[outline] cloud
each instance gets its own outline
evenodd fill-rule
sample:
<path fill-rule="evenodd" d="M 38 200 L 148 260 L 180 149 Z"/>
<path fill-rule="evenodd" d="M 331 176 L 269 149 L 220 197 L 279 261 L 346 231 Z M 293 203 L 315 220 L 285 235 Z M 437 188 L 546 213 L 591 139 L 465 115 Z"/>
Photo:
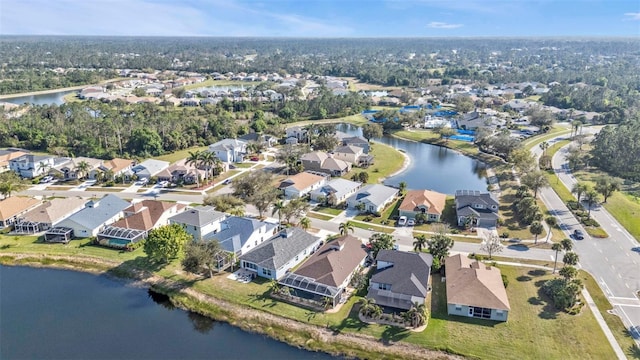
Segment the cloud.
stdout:
<path fill-rule="evenodd" d="M 427 27 L 437 29 L 454 29 L 458 28 L 463 27 L 463 24 L 454 24 L 442 22 L 430 22 L 427 26 Z"/>
<path fill-rule="evenodd" d="M 635 12 L 637 13 L 631 12 L 624 14 L 626 20 L 639 21 L 640 21 L 640 12 Z"/>

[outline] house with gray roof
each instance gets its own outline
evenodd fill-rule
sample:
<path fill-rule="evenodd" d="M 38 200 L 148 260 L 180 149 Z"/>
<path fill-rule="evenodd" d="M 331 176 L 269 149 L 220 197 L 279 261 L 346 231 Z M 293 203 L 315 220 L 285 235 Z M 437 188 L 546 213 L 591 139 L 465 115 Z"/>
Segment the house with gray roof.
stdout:
<path fill-rule="evenodd" d="M 220 222 L 220 231 L 216 233 L 211 233 L 203 238 L 206 240 L 215 239 L 220 243 L 223 250 L 239 256 L 246 253 L 261 244 L 266 240 L 269 240 L 275 233 L 279 225 L 250 218 L 233 216 L 230 216 Z"/>
<path fill-rule="evenodd" d="M 368 154 L 370 150 L 370 145 L 368 141 L 363 137 L 359 136 L 351 136 L 349 137 L 345 137 L 341 139 L 342 143 L 342 145 L 347 146 L 355 146 L 363 148 L 364 154 Z"/>
<path fill-rule="evenodd" d="M 9 169 L 17 173 L 22 177 L 27 178 L 33 178 L 45 174 L 50 169 L 56 165 L 55 156 L 45 155 L 26 154 L 9 161 Z"/>
<path fill-rule="evenodd" d="M 132 204 L 112 194 L 108 194 L 101 199 L 89 201 L 83 209 L 56 224 L 56 227 L 60 227 L 73 229 L 73 235 L 78 238 L 83 238 L 95 236 L 106 226 L 111 224 L 123 217 L 123 211 Z"/>
<path fill-rule="evenodd" d="M 312 235 L 297 227 L 294 227 L 283 230 L 264 242 L 240 257 L 241 268 L 254 272 L 259 276 L 271 279 L 279 279 L 285 275 L 287 271 L 299 264 L 308 256 L 315 252 L 322 244 L 321 238 Z"/>
<path fill-rule="evenodd" d="M 489 227 L 496 227 L 499 216 L 499 202 L 491 192 L 483 193 L 473 190 L 456 190 L 455 199 L 456 214 L 458 226 L 463 226 L 469 221 L 473 222 L 470 226 Z"/>
<path fill-rule="evenodd" d="M 193 236 L 196 240 L 208 238 L 207 236 L 220 232 L 222 229 L 221 223 L 227 216 L 225 213 L 217 211 L 211 206 L 198 206 L 173 216 L 169 220 L 169 224 L 178 224 L 183 226 L 187 232 Z"/>
<path fill-rule="evenodd" d="M 248 142 L 243 140 L 235 139 L 223 139 L 213 144 L 209 145 L 208 150 L 213 153 L 222 161 L 228 163 L 239 163 L 243 161 L 244 157 L 247 153 L 247 148 Z"/>
<path fill-rule="evenodd" d="M 428 284 L 430 271 L 433 260 L 432 255 L 425 253 L 406 252 L 394 250 L 380 250 L 376 258 L 376 271 L 370 280 L 367 297 L 375 299 L 377 305 L 384 306 L 407 310 L 411 308 L 414 303 L 424 304 L 429 288 Z"/>
<path fill-rule="evenodd" d="M 383 185 L 377 184 L 371 184 L 363 187 L 353 195 L 347 199 L 347 204 L 349 208 L 357 208 L 360 204 L 364 204 L 364 212 L 375 213 L 379 213 L 383 211 L 387 205 L 393 202 L 398 194 L 398 189 Z"/>
<path fill-rule="evenodd" d="M 139 179 L 148 179 L 156 175 L 162 171 L 169 167 L 170 163 L 165 161 L 158 160 L 152 159 L 148 159 L 136 165 L 132 168 L 132 172 L 136 174 Z"/>
<path fill-rule="evenodd" d="M 362 186 L 362 182 L 356 182 L 341 178 L 335 178 L 320 188 L 313 191 L 310 194 L 311 199 L 318 202 L 323 199 L 330 205 L 336 205 L 346 201 L 346 199 L 352 195 Z"/>
<path fill-rule="evenodd" d="M 76 197 L 68 198 L 55 198 L 44 202 L 35 208 L 22 215 L 14 226 L 15 232 L 20 233 L 36 233 L 47 230 L 55 226 L 60 222 L 68 217 L 84 208 L 88 200 Z"/>

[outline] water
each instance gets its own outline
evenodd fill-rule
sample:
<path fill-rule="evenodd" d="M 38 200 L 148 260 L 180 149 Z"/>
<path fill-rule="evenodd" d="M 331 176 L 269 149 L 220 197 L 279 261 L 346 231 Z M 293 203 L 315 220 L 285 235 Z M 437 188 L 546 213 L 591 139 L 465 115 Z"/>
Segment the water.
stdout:
<path fill-rule="evenodd" d="M 482 162 L 463 155 L 458 152 L 442 147 L 386 136 L 374 140 L 391 146 L 406 153 L 411 158 L 411 163 L 407 169 L 395 176 L 390 177 L 383 182 L 387 185 L 397 186 L 402 181 L 406 182 L 409 189 L 428 189 L 447 194 L 455 194 L 455 191 L 460 189 L 487 191 L 486 166 Z M 337 129 L 348 134 L 361 135 L 361 128 L 348 124 L 340 124 Z"/>
<path fill-rule="evenodd" d="M 21 105 L 25 103 L 29 103 L 37 105 L 60 105 L 64 103 L 64 96 L 77 90 L 73 90 L 71 91 L 64 91 L 52 93 L 27 96 L 16 97 L 10 98 L 0 99 L 0 102 L 6 102 Z"/>
<path fill-rule="evenodd" d="M 200 315 L 173 308 L 162 295 L 151 293 L 144 289 L 127 286 L 121 282 L 107 277 L 62 270 L 0 266 L 0 359 L 261 359 L 334 359 L 326 354 L 310 352 L 292 347 L 261 335 L 249 333 L 226 324 L 213 321 Z"/>

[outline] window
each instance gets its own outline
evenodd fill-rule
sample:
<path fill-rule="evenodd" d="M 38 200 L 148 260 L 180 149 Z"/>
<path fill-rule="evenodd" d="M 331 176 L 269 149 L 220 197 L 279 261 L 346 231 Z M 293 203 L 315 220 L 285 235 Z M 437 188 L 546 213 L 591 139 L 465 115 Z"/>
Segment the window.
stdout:
<path fill-rule="evenodd" d="M 257 265 L 253 263 L 248 262 L 244 262 L 244 267 L 247 268 L 255 270 L 257 270 Z"/>
<path fill-rule="evenodd" d="M 462 309 L 461 305 L 455 305 L 455 310 L 457 311 L 461 311 Z"/>
<path fill-rule="evenodd" d="M 391 289 L 391 285 L 389 284 L 378 283 L 378 289 L 383 290 L 389 290 Z"/>
<path fill-rule="evenodd" d="M 296 261 L 300 260 L 299 259 L 299 255 L 296 255 L 295 260 Z"/>
<path fill-rule="evenodd" d="M 488 319 L 491 318 L 491 309 L 478 307 L 470 307 L 469 311 L 471 316 L 478 318 Z"/>
<path fill-rule="evenodd" d="M 266 276 L 271 276 L 272 274 L 271 270 L 269 269 L 267 269 L 263 268 L 262 270 L 262 274 Z"/>

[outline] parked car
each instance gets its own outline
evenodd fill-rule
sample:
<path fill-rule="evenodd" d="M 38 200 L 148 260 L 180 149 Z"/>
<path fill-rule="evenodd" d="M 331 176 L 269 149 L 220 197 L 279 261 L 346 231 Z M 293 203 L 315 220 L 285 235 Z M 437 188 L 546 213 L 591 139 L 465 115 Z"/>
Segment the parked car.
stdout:
<path fill-rule="evenodd" d="M 161 187 L 166 187 L 170 184 L 169 183 L 168 181 L 162 181 L 157 184 Z"/>
<path fill-rule="evenodd" d="M 252 161 L 259 161 L 259 157 L 255 156 L 254 156 L 249 159 Z"/>
<path fill-rule="evenodd" d="M 40 183 L 47 183 L 51 182 L 54 178 L 51 176 L 46 176 L 41 179 Z"/>
<path fill-rule="evenodd" d="M 398 220 L 398 226 L 405 226 L 407 222 L 407 217 L 405 216 L 400 216 Z"/>
<path fill-rule="evenodd" d="M 224 185 L 226 185 L 230 184 L 232 180 L 230 179 L 225 179 L 223 182 Z"/>
<path fill-rule="evenodd" d="M 407 225 L 410 226 L 414 226 L 415 224 L 415 219 L 410 219 L 407 221 Z"/>
<path fill-rule="evenodd" d="M 573 231 L 573 234 L 575 239 L 579 240 L 583 240 L 584 238 L 584 234 L 581 230 L 577 229 Z"/>

